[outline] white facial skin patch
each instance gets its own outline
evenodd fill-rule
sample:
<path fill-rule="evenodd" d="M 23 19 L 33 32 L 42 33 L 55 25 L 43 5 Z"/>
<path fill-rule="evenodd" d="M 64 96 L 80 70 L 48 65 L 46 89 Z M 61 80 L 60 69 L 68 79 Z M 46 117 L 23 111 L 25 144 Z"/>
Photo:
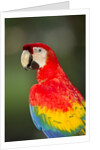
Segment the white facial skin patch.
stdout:
<path fill-rule="evenodd" d="M 29 62 L 29 60 L 30 52 L 28 50 L 24 50 L 22 53 L 21 58 L 21 63 L 24 68 L 26 68 Z"/>
<path fill-rule="evenodd" d="M 34 47 L 33 50 L 33 55 L 32 53 L 33 59 L 33 60 L 39 64 L 39 68 L 43 67 L 46 63 L 47 55 L 47 51 L 45 49 L 38 47 Z"/>

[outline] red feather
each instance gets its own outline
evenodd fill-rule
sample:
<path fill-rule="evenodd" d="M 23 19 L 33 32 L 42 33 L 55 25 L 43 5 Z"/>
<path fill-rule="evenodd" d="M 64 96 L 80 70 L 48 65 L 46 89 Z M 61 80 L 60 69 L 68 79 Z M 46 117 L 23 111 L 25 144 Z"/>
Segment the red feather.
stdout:
<path fill-rule="evenodd" d="M 37 80 L 39 84 L 34 85 L 31 89 L 30 91 L 29 100 L 31 105 L 33 106 L 37 105 L 41 106 L 45 106 L 48 108 L 58 110 L 56 109 L 61 109 L 64 111 L 68 111 L 68 108 L 71 107 L 72 107 L 73 102 L 78 102 L 80 105 L 82 100 L 83 102 L 84 100 L 84 99 L 78 90 L 72 84 L 65 73 L 64 72 L 59 63 L 55 54 L 52 49 L 44 44 L 36 43 L 31 45 L 35 47 L 37 47 L 35 46 L 45 48 L 47 51 L 47 56 L 46 65 L 38 70 L 37 71 Z"/>

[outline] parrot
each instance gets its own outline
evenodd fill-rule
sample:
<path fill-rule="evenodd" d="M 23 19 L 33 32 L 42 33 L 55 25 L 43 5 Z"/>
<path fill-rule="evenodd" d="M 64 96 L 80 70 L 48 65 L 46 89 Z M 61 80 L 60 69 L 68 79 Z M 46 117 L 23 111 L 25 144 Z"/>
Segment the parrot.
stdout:
<path fill-rule="evenodd" d="M 47 45 L 42 43 L 30 43 L 24 45 L 23 48 L 21 56 L 21 63 L 22 67 L 26 70 L 36 70 L 36 74 L 37 84 L 35 84 L 30 88 L 29 97 L 29 109 L 32 120 L 37 129 L 43 132 L 47 138 L 52 138 L 63 137 L 76 136 L 85 135 L 86 133 L 86 101 L 76 87 L 73 85 L 64 71 L 61 66 L 54 51 L 54 50 Z"/>

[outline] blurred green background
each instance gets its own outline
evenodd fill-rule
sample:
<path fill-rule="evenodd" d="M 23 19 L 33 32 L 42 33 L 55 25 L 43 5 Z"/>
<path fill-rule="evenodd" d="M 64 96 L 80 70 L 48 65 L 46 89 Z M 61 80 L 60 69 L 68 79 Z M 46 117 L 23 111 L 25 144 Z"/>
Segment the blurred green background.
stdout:
<path fill-rule="evenodd" d="M 22 140 L 37 139 L 46 138 L 44 134 L 36 129 L 31 119 L 29 109 L 28 97 L 31 86 L 37 83 L 36 78 L 36 71 L 26 71 L 22 68 L 20 60 L 23 45 L 28 43 L 41 42 L 46 44 L 52 48 L 55 52 L 61 65 L 63 69 L 66 73 L 71 81 L 78 89 L 82 94 L 85 98 L 85 15 L 73 15 L 71 16 L 63 16 L 43 17 L 21 18 L 6 18 L 5 21 L 5 141 L 17 141 Z"/>

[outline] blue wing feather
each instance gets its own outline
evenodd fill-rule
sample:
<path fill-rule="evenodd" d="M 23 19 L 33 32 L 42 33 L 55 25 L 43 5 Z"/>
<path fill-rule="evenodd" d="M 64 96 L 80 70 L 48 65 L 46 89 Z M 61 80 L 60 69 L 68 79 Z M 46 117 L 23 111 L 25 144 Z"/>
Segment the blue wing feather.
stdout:
<path fill-rule="evenodd" d="M 44 133 L 48 138 L 63 137 L 75 135 L 84 135 L 83 134 L 81 131 L 82 128 L 83 130 L 83 126 L 79 126 L 78 128 L 73 131 L 70 132 L 61 130 L 54 127 L 48 125 L 47 120 L 46 122 L 47 116 L 45 114 L 41 114 L 40 116 L 35 115 L 38 113 L 36 112 L 37 110 L 36 106 L 35 109 L 33 106 L 29 105 L 31 117 L 32 117 L 33 122 L 38 130 L 42 130 Z M 78 134 L 79 130 L 81 132 Z"/>
<path fill-rule="evenodd" d="M 30 108 L 30 114 L 31 114 L 31 117 L 34 124 L 38 130 L 42 130 L 47 137 L 49 138 L 60 137 L 64 136 L 59 130 L 52 131 L 50 128 L 49 130 L 45 129 L 45 127 L 42 129 L 43 125 L 41 124 L 41 126 L 39 124 L 40 124 L 40 119 L 37 117 L 34 111 L 34 107 L 29 104 L 29 108 Z M 65 136 L 67 136 L 65 135 Z M 42 127 L 41 126 L 42 126 Z"/>
<path fill-rule="evenodd" d="M 42 129 L 38 123 L 37 122 L 35 118 L 36 118 L 34 111 L 33 106 L 32 107 L 29 103 L 29 107 L 32 120 L 34 124 L 38 130 L 42 130 Z"/>

